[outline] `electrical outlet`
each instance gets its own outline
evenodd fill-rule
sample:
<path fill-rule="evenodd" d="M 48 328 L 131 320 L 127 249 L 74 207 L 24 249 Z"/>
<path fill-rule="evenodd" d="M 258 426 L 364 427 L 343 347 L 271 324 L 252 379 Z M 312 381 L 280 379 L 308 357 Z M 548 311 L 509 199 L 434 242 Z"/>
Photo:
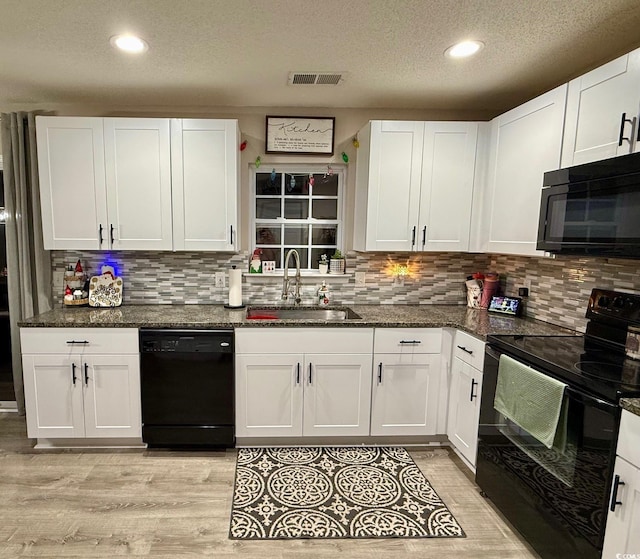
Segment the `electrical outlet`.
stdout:
<path fill-rule="evenodd" d="M 65 286 L 63 285 L 64 281 L 64 275 L 65 271 L 66 270 L 62 269 L 60 270 L 56 270 L 53 274 L 53 283 L 56 289 L 60 289 L 60 285 L 64 291 Z"/>
<path fill-rule="evenodd" d="M 356 271 L 355 274 L 355 284 L 358 285 L 365 285 L 366 281 L 366 276 L 365 272 L 360 272 Z"/>
<path fill-rule="evenodd" d="M 225 286 L 225 273 L 223 272 L 216 272 L 215 275 L 215 286 L 217 287 L 224 288 Z"/>

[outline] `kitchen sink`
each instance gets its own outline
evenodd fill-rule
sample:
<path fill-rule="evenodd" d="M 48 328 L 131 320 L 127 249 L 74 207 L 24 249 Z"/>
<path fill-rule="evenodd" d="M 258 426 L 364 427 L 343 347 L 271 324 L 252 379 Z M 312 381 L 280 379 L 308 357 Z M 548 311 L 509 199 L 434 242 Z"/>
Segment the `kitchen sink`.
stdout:
<path fill-rule="evenodd" d="M 246 318 L 256 320 L 311 320 L 334 321 L 340 321 L 350 319 L 362 319 L 359 315 L 347 307 L 337 308 L 293 307 L 251 307 L 247 309 Z"/>

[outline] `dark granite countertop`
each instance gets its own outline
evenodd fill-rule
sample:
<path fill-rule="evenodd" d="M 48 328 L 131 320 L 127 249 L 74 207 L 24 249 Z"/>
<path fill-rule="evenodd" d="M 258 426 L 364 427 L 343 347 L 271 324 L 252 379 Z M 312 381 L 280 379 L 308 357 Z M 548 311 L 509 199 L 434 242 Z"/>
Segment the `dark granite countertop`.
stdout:
<path fill-rule="evenodd" d="M 220 305 L 129 305 L 116 308 L 99 309 L 95 308 L 58 308 L 18 323 L 24 327 L 121 327 L 178 328 L 277 327 L 305 326 L 310 327 L 448 327 L 461 329 L 483 339 L 490 334 L 556 335 L 578 334 L 571 330 L 533 319 L 495 315 L 483 310 L 468 308 L 462 305 L 352 305 L 348 307 L 363 318 L 335 321 L 308 319 L 286 320 L 250 320 L 245 317 L 246 309 L 227 309 Z M 255 305 L 264 309 L 268 305 Z"/>
<path fill-rule="evenodd" d="M 635 415 L 640 416 L 640 398 L 622 398 L 620 401 L 620 406 L 624 409 L 634 414 Z"/>

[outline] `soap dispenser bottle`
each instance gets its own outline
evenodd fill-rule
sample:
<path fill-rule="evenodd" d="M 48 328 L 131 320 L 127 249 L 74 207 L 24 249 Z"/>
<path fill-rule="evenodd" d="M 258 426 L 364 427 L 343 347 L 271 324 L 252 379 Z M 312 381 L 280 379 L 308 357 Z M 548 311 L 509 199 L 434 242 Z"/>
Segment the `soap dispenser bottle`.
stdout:
<path fill-rule="evenodd" d="M 329 306 L 329 297 L 330 293 L 328 288 L 326 285 L 325 281 L 323 281 L 321 286 L 317 292 L 317 300 L 319 306 Z"/>

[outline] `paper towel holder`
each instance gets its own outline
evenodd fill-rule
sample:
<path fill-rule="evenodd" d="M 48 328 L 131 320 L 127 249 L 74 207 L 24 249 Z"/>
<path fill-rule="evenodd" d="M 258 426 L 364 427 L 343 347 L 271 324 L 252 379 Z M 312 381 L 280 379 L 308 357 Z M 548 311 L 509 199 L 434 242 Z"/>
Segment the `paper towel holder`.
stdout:
<path fill-rule="evenodd" d="M 235 310 L 240 309 L 244 309 L 245 307 L 245 305 L 244 304 L 236 305 L 225 304 L 223 308 Z M 232 268 L 234 270 L 236 269 L 236 265 L 233 265 Z M 231 285 L 230 284 L 229 289 L 231 289 Z"/>

